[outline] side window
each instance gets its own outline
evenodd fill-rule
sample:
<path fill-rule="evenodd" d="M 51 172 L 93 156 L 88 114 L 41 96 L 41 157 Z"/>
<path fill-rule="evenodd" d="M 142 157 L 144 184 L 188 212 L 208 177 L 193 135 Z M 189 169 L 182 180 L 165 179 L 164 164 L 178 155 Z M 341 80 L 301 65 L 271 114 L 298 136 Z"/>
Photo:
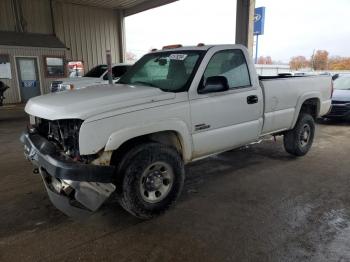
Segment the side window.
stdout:
<path fill-rule="evenodd" d="M 243 53 L 242 51 L 237 49 L 238 50 L 226 50 L 220 51 L 213 55 L 213 56 L 209 62 L 206 69 L 204 73 L 204 83 L 207 78 L 213 76 L 224 76 L 227 78 L 228 82 L 230 88 L 238 88 L 247 87 L 251 85 L 248 67 Z"/>
<path fill-rule="evenodd" d="M 65 61 L 64 57 L 55 57 L 45 56 L 44 59 L 44 63 L 45 67 L 46 77 L 50 78 L 51 77 L 55 78 L 56 77 L 64 77 L 66 74 L 66 68 Z"/>
<path fill-rule="evenodd" d="M 127 67 L 125 66 L 116 66 L 112 67 L 112 78 L 115 79 L 119 78 L 127 71 Z M 103 77 L 104 80 L 108 80 L 108 73 L 105 73 Z"/>

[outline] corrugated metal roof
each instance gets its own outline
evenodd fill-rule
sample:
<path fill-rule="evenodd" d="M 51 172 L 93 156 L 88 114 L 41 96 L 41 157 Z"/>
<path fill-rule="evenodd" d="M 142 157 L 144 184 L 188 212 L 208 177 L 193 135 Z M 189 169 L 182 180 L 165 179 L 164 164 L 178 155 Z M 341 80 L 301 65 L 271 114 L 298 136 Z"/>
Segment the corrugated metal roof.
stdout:
<path fill-rule="evenodd" d="M 53 35 L 44 34 L 24 33 L 13 32 L 7 31 L 0 31 L 0 46 L 21 46 L 36 47 L 57 48 L 66 49 L 66 47 L 58 38 Z"/>

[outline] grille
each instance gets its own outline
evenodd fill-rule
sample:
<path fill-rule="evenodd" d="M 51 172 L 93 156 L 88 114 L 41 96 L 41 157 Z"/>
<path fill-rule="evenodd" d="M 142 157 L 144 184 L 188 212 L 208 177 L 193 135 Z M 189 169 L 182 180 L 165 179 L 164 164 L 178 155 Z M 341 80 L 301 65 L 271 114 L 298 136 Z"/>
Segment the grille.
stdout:
<path fill-rule="evenodd" d="M 334 115 L 341 116 L 346 114 L 350 112 L 350 107 L 342 106 L 332 106 L 331 113 L 330 111 L 329 115 Z"/>
<path fill-rule="evenodd" d="M 333 99 L 332 104 L 350 104 L 350 101 L 338 101 L 334 100 Z"/>

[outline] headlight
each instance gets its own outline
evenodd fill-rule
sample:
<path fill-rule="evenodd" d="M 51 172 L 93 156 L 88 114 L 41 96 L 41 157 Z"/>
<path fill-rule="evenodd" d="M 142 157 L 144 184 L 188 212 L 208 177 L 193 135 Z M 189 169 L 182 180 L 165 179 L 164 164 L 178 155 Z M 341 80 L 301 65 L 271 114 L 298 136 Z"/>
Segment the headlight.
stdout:
<path fill-rule="evenodd" d="M 60 84 L 58 87 L 58 89 L 59 91 L 72 90 L 74 89 L 74 85 L 72 84 Z"/>
<path fill-rule="evenodd" d="M 59 91 L 58 89 L 60 84 L 62 84 L 62 81 L 52 81 L 50 87 L 51 92 L 55 92 Z"/>
<path fill-rule="evenodd" d="M 36 121 L 35 116 L 31 115 L 29 115 L 30 123 L 30 125 L 35 125 L 36 123 Z"/>

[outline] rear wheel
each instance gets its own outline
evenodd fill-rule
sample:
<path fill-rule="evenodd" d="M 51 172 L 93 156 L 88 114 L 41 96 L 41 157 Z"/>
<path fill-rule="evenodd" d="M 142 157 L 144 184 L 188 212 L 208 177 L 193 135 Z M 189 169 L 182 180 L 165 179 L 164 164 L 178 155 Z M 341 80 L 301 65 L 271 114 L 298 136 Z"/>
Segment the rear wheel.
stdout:
<path fill-rule="evenodd" d="M 184 183 L 184 165 L 181 157 L 175 148 L 157 143 L 145 143 L 130 150 L 125 156 L 121 163 L 120 172 L 122 176 L 121 187 L 119 197 L 119 201 L 123 208 L 135 216 L 142 219 L 149 219 L 162 213 L 172 206 L 175 202 L 180 194 Z"/>
<path fill-rule="evenodd" d="M 315 129 L 315 125 L 314 120 L 312 116 L 304 113 L 300 115 L 295 127 L 291 130 L 285 133 L 284 138 L 284 146 L 286 151 L 291 154 L 297 156 L 302 156 L 306 154 L 310 149 L 312 145 L 314 137 Z"/>

